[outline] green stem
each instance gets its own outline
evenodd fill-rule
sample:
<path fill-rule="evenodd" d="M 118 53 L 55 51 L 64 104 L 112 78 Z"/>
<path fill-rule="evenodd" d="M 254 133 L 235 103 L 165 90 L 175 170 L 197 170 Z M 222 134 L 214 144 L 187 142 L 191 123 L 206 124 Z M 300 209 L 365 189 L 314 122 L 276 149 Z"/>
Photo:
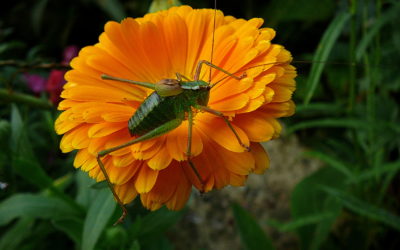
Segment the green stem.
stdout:
<path fill-rule="evenodd" d="M 351 14 L 350 35 L 349 56 L 350 62 L 355 62 L 356 42 L 356 26 L 357 22 L 356 17 L 357 4 L 357 0 L 351 0 L 351 3 L 349 11 Z M 348 109 L 348 113 L 351 114 L 353 110 L 355 102 L 355 96 L 356 74 L 356 68 L 351 64 L 349 67 L 349 92 Z"/>
<path fill-rule="evenodd" d="M 67 64 L 63 63 L 28 63 L 23 61 L 13 60 L 0 60 L 0 67 L 5 67 L 7 66 L 20 68 L 31 69 L 68 69 L 72 68 Z"/>
<path fill-rule="evenodd" d="M 19 103 L 26 104 L 32 107 L 35 107 L 45 109 L 52 109 L 55 107 L 48 102 L 30 95 L 15 92 L 4 89 L 0 89 L 0 102 L 5 102 L 3 101 L 10 103 L 14 102 L 15 103 Z"/>

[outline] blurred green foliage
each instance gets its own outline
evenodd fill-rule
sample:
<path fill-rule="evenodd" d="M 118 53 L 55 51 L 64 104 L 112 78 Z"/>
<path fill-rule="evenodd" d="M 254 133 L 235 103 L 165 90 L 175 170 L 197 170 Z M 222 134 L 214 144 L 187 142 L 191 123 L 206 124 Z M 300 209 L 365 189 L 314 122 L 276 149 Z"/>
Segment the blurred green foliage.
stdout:
<path fill-rule="evenodd" d="M 294 233 L 300 240 L 300 249 L 398 249 L 400 245 L 399 233 L 400 229 L 400 126 L 399 103 L 400 75 L 398 69 L 400 62 L 400 5 L 398 1 L 368 0 L 323 0 L 279 0 L 263 1 L 252 0 L 239 3 L 217 0 L 217 7 L 226 14 L 244 18 L 264 17 L 266 26 L 273 26 L 277 31 L 276 42 L 282 44 L 292 52 L 295 60 L 308 60 L 313 63 L 298 64 L 298 89 L 294 97 L 298 106 L 296 115 L 286 120 L 286 136 L 296 133 L 302 143 L 308 147 L 307 157 L 317 158 L 325 165 L 300 182 L 291 195 L 291 207 L 292 217 L 290 221 L 258 221 L 236 203 L 232 205 L 238 231 L 245 249 L 274 249 L 274 241 L 263 232 L 259 224 L 267 224 L 284 233 Z M 120 213 L 107 189 L 97 189 L 85 174 L 72 169 L 73 154 L 62 155 L 58 148 L 60 138 L 55 134 L 53 126 L 57 113 L 48 102 L 46 92 L 34 96 L 20 76 L 25 73 L 34 73 L 47 77 L 51 67 L 38 68 L 34 65 L 60 62 L 63 48 L 72 44 L 82 47 L 96 42 L 105 22 L 111 19 L 120 20 L 126 16 L 141 16 L 148 11 L 151 1 L 104 0 L 56 1 L 47 0 L 5 1 L 0 10 L 0 176 L 0 249 L 174 249 L 174 245 L 165 234 L 186 212 L 173 212 L 163 209 L 150 213 L 134 202 L 129 208 L 130 212 L 125 224 L 112 227 Z M 181 1 L 196 8 L 214 8 L 213 1 L 188 1 Z"/>

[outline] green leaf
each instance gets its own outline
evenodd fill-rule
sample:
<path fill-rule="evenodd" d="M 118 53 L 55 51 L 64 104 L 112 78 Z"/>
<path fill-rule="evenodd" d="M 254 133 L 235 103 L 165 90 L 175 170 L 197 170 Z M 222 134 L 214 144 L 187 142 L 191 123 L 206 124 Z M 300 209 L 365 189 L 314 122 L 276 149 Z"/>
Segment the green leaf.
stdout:
<path fill-rule="evenodd" d="M 29 235 L 32 227 L 34 223 L 34 219 L 25 217 L 20 219 L 15 224 L 4 233 L 0 239 L 0 249 L 6 249 L 8 250 L 19 249 L 19 244 L 25 240 Z"/>
<path fill-rule="evenodd" d="M 104 12 L 106 12 L 110 17 L 116 21 L 120 21 L 127 16 L 123 7 L 121 3 L 117 0 L 97 0 L 95 1 L 98 5 L 98 6 L 102 8 Z"/>
<path fill-rule="evenodd" d="M 363 216 L 365 216 L 371 219 L 379 221 L 399 231 L 400 231 L 400 217 L 391 213 L 384 209 L 375 206 L 371 204 L 361 200 L 349 194 L 337 189 L 325 186 L 323 189 L 325 192 L 337 198 L 345 207 L 354 212 Z"/>
<path fill-rule="evenodd" d="M 332 16 L 335 5 L 334 1 L 330 0 L 285 0 L 283 8 L 282 1 L 278 0 L 272 0 L 266 8 L 266 12 L 264 16 L 275 19 L 284 21 L 299 20 L 310 22 L 314 21 L 323 20 Z M 318 11 L 314 10 L 318 9 Z"/>
<path fill-rule="evenodd" d="M 33 30 L 34 30 L 36 34 L 39 34 L 41 25 L 42 24 L 42 20 L 45 15 L 45 11 L 47 4 L 48 0 L 38 0 L 35 5 L 34 4 L 32 10 L 31 14 Z"/>
<path fill-rule="evenodd" d="M 89 207 L 90 203 L 92 202 L 93 198 L 96 193 L 97 192 L 89 187 L 94 184 L 95 180 L 91 179 L 86 173 L 82 171 L 78 171 L 76 174 L 76 180 L 78 188 L 77 192 L 76 201 L 79 204 L 85 207 Z"/>
<path fill-rule="evenodd" d="M 238 204 L 232 204 L 232 207 L 235 220 L 238 229 L 245 249 L 252 250 L 263 249 L 267 250 L 268 249 L 274 249 L 271 241 L 253 217 Z"/>
<path fill-rule="evenodd" d="M 31 183 L 40 188 L 44 189 L 49 187 L 52 186 L 53 181 L 40 166 L 36 161 L 29 159 L 25 158 L 24 159 L 22 155 L 21 157 L 14 157 L 13 164 L 13 169 L 22 177 L 27 181 Z"/>
<path fill-rule="evenodd" d="M 17 49 L 24 48 L 25 46 L 26 45 L 22 42 L 18 41 L 11 41 L 7 42 L 2 42 L 0 45 L 0 55 L 6 52 L 12 53 L 11 52 L 12 50 Z M 1 37 L 1 33 L 0 35 Z"/>
<path fill-rule="evenodd" d="M 329 166 L 334 168 L 338 171 L 345 175 L 350 180 L 354 178 L 354 174 L 351 171 L 351 166 L 349 166 L 345 163 L 329 155 L 322 152 L 316 151 L 309 151 L 305 153 L 305 155 L 317 158 L 324 162 Z"/>
<path fill-rule="evenodd" d="M 158 12 L 156 11 L 166 10 L 173 6 L 180 6 L 181 4 L 179 0 L 153 0 L 151 4 L 148 12 L 151 13 Z"/>
<path fill-rule="evenodd" d="M 314 57 L 309 79 L 306 86 L 306 95 L 304 99 L 304 104 L 308 104 L 310 101 L 315 91 L 321 75 L 325 65 L 323 62 L 327 61 L 328 57 L 340 34 L 346 23 L 350 17 L 350 13 L 339 13 L 331 23 L 325 32 L 319 44 L 316 52 Z"/>
<path fill-rule="evenodd" d="M 80 211 L 73 208 L 67 203 L 59 199 L 51 197 L 46 197 L 41 195 L 29 194 L 16 194 L 3 201 L 0 205 L 0 225 L 4 225 L 8 223 L 12 220 L 19 217 L 28 216 L 35 218 L 48 219 L 56 219 L 79 215 Z"/>
<path fill-rule="evenodd" d="M 128 249 L 133 250 L 140 250 L 141 248 L 139 243 L 136 239 L 132 244 L 130 248 Z"/>
<path fill-rule="evenodd" d="M 63 200 L 78 211 L 82 213 L 84 212 L 82 208 L 69 196 L 67 195 L 58 188 L 53 185 L 53 181 L 40 166 L 34 159 L 29 160 L 21 156 L 15 156 L 13 160 L 13 169 L 22 177 L 27 181 L 38 187 L 42 189 L 48 189 L 57 196 L 56 197 Z M 68 181 L 68 175 L 61 179 L 55 181 L 56 185 L 62 184 L 58 181 Z"/>
<path fill-rule="evenodd" d="M 122 226 L 124 225 L 119 225 L 111 227 L 110 227 L 105 231 L 105 235 L 106 236 L 102 237 L 102 241 L 106 242 L 107 248 L 112 249 L 126 249 L 126 247 L 125 247 L 128 242 L 131 243 L 133 239 L 134 238 L 129 235 L 128 237 L 128 231 Z M 102 244 L 97 247 L 102 247 Z"/>
<path fill-rule="evenodd" d="M 5 141 L 8 136 L 11 129 L 9 128 L 11 128 L 10 123 L 6 120 L 0 120 L 0 140 Z"/>
<path fill-rule="evenodd" d="M 153 236 L 153 237 L 151 241 L 147 241 L 144 243 L 141 242 L 141 249 L 152 250 L 173 250 L 174 248 L 166 236 L 162 235 L 158 236 L 159 237 Z"/>
<path fill-rule="evenodd" d="M 164 207 L 156 211 L 150 213 L 140 219 L 141 225 L 139 233 L 139 236 L 142 238 L 146 236 L 150 236 L 150 237 L 154 235 L 163 233 L 168 230 L 171 226 L 175 225 L 177 221 L 181 218 L 185 211 L 186 210 L 176 211 L 171 211 Z"/>
<path fill-rule="evenodd" d="M 321 213 L 313 214 L 309 216 L 305 216 L 287 223 L 283 223 L 275 220 L 270 219 L 266 222 L 270 225 L 278 229 L 279 231 L 284 232 L 293 231 L 298 229 L 298 228 L 313 224 L 316 224 L 327 219 L 331 219 L 336 217 L 337 216 L 335 213 L 329 212 L 323 212 Z"/>
<path fill-rule="evenodd" d="M 82 234 L 83 222 L 81 218 L 76 217 L 72 217 L 66 219 L 64 218 L 53 220 L 53 223 L 54 227 L 63 232 L 71 238 L 75 243 L 75 244 L 80 245 L 82 240 L 82 238 L 81 240 Z"/>
<path fill-rule="evenodd" d="M 100 189 L 109 188 L 107 181 L 100 181 L 102 182 L 97 182 L 91 185 L 90 184 L 90 188 L 95 189 Z"/>
<path fill-rule="evenodd" d="M 320 215 L 322 213 L 329 213 L 333 215 L 332 217 L 327 217 L 316 224 L 309 224 L 298 228 L 297 232 L 300 239 L 301 249 L 319 249 L 321 245 L 326 239 L 336 218 L 339 214 L 341 210 L 341 204 L 331 197 L 327 196 L 325 192 L 319 188 L 322 185 L 327 185 L 339 187 L 343 186 L 345 179 L 342 173 L 333 168 L 324 167 L 318 170 L 314 173 L 297 184 L 292 193 L 291 204 L 292 217 L 294 221 L 306 221 L 311 217 Z"/>
<path fill-rule="evenodd" d="M 33 151 L 26 132 L 23 121 L 17 106 L 13 103 L 11 106 L 11 137 L 10 146 L 12 150 L 12 152 L 16 155 L 21 155 L 25 157 L 26 158 L 33 159 L 34 157 Z"/>
<path fill-rule="evenodd" d="M 84 223 L 82 239 L 82 243 L 81 250 L 90 250 L 95 249 L 95 245 L 109 220 L 115 210 L 116 204 L 109 190 L 105 189 L 99 191 L 90 206 L 86 217 Z"/>

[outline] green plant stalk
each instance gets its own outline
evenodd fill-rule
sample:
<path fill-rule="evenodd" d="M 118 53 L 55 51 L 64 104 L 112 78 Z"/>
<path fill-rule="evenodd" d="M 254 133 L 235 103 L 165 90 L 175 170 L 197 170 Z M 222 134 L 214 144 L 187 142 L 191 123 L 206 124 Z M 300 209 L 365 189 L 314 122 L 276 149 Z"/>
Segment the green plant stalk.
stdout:
<path fill-rule="evenodd" d="M 64 201 L 68 204 L 73 208 L 80 212 L 82 214 L 86 213 L 85 212 L 85 209 L 80 205 L 73 199 L 69 196 L 65 194 L 65 193 L 61 191 L 57 188 L 53 186 L 50 186 L 48 189 L 57 196 L 55 196 L 55 197 L 60 199 Z"/>
<path fill-rule="evenodd" d="M 34 97 L 30 95 L 20 93 L 9 91 L 5 89 L 0 89 L 0 101 L 4 101 L 10 103 L 20 103 L 28 105 L 32 107 L 34 107 L 44 109 L 54 109 L 54 108 L 50 103 L 38 98 Z"/>
<path fill-rule="evenodd" d="M 375 105 L 376 105 L 377 84 L 380 80 L 380 72 L 377 66 L 380 64 L 380 29 L 379 29 L 375 37 L 374 45 L 371 50 L 372 54 L 372 62 L 370 71 L 371 73 L 371 79 L 368 91 L 368 115 L 369 113 L 368 121 L 372 124 L 376 124 L 376 109 Z M 373 168 L 377 168 L 380 164 L 379 157 L 379 149 L 376 145 L 376 129 L 371 129 L 369 136 L 369 141 L 371 148 L 371 163 Z M 379 20 L 381 13 L 381 0 L 376 0 L 375 11 L 375 19 Z M 379 182 L 378 176 L 376 176 L 376 181 Z"/>
<path fill-rule="evenodd" d="M 381 43 L 380 28 L 375 38 L 375 51 L 374 55 L 375 63 L 374 65 L 380 65 L 381 61 Z M 384 149 L 377 149 L 376 152 L 375 156 L 376 155 L 374 163 L 374 168 L 380 168 L 381 163 L 385 159 L 382 159 L 384 154 L 385 154 Z M 391 178 L 386 178 L 384 183 L 381 187 L 380 193 L 378 197 L 378 200 L 379 204 L 383 201 L 384 193 L 385 195 L 388 186 L 389 186 Z M 379 19 L 381 18 L 382 10 L 382 0 L 376 0 L 376 18 Z M 376 83 L 381 81 L 381 77 L 379 68 L 375 67 L 374 74 L 376 77 L 374 83 L 377 84 Z M 381 181 L 381 180 L 377 174 L 375 178 L 376 179 L 378 186 Z M 376 88 L 376 85 L 373 86 Z M 373 141 L 370 142 L 373 143 Z M 375 110 L 375 105 L 374 108 Z M 375 89 L 374 90 L 375 93 Z"/>
<path fill-rule="evenodd" d="M 373 107 L 374 99 L 374 85 L 372 77 L 370 57 L 369 53 L 365 53 L 363 57 L 364 65 L 365 77 L 367 85 L 366 102 L 366 117 L 368 124 L 373 125 L 374 123 L 374 105 Z M 372 150 L 373 144 L 372 144 L 374 136 L 373 135 L 373 126 L 369 126 L 367 132 L 368 139 L 369 143 L 368 148 L 368 152 L 366 152 L 367 165 L 372 167 L 373 163 L 373 152 Z M 368 9 L 364 4 L 363 8 L 363 12 L 362 16 L 363 20 L 362 31 L 364 37 L 367 33 L 368 11 Z"/>
<path fill-rule="evenodd" d="M 350 26 L 350 31 L 349 58 L 351 63 L 355 63 L 356 57 L 355 53 L 356 51 L 356 26 L 357 22 L 356 17 L 357 4 L 357 0 L 351 0 L 349 11 L 351 15 Z M 349 66 L 349 89 L 348 110 L 347 110 L 350 115 L 353 111 L 355 102 L 355 94 L 356 72 L 356 67 L 355 67 L 351 64 Z"/>

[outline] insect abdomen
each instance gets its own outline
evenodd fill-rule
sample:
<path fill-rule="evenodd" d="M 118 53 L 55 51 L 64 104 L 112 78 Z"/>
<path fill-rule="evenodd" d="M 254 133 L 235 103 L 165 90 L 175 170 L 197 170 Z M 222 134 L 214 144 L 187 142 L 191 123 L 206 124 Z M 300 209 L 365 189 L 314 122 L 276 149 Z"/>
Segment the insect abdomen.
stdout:
<path fill-rule="evenodd" d="M 145 134 L 150 131 L 154 129 L 167 122 L 177 118 L 177 115 L 175 111 L 174 103 L 167 97 L 161 97 L 155 92 L 147 97 L 134 114 L 131 118 L 128 123 L 128 128 L 132 136 L 135 135 L 139 136 Z"/>

